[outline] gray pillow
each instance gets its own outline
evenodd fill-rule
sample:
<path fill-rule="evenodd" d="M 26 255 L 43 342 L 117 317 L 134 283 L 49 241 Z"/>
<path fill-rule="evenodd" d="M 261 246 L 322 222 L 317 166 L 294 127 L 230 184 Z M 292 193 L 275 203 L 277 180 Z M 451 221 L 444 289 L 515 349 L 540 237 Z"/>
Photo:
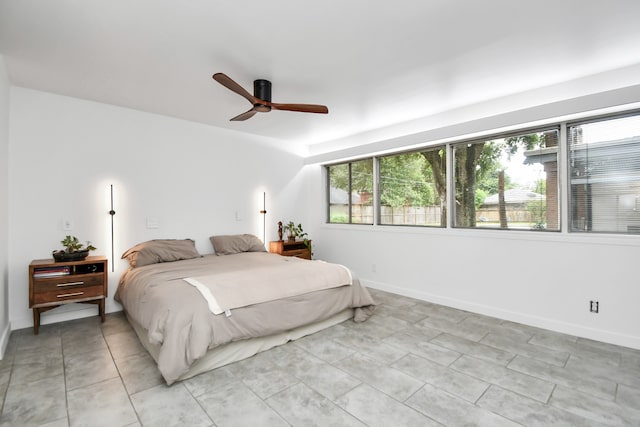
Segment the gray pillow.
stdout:
<path fill-rule="evenodd" d="M 248 234 L 244 234 L 240 235 L 231 235 L 211 236 L 210 240 L 213 246 L 216 255 L 224 255 L 235 254 L 245 252 L 266 252 L 263 242 L 259 238 L 254 235 Z"/>
<path fill-rule="evenodd" d="M 122 255 L 122 259 L 127 259 L 132 267 L 138 267 L 151 264 L 175 261 L 200 257 L 195 247 L 195 241 L 190 239 L 179 240 L 173 239 L 159 239 L 141 243 L 129 249 Z"/>

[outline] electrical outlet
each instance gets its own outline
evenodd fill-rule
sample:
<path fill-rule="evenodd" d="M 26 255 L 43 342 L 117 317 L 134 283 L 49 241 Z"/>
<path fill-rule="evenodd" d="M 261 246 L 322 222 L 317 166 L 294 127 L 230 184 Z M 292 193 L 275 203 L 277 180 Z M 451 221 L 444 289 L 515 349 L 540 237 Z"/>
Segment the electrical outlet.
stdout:
<path fill-rule="evenodd" d="M 63 230 L 66 231 L 71 231 L 73 228 L 73 222 L 69 219 L 63 219 Z"/>
<path fill-rule="evenodd" d="M 599 313 L 599 302 L 595 300 L 591 300 L 590 303 L 590 312 L 595 313 Z"/>

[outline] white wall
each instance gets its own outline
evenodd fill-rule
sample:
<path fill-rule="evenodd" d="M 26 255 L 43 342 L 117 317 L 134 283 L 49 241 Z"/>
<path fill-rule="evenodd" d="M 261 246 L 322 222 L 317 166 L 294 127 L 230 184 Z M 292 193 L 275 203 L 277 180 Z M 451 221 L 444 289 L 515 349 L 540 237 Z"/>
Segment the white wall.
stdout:
<path fill-rule="evenodd" d="M 119 257 L 128 248 L 139 242 L 155 238 L 193 238 L 201 254 L 213 252 L 208 237 L 215 234 L 252 233 L 262 238 L 263 231 L 261 215 L 263 192 L 267 193 L 267 241 L 276 238 L 276 224 L 279 219 L 302 217 L 306 211 L 304 206 L 295 204 L 304 188 L 304 180 L 296 178 L 303 166 L 302 158 L 267 147 L 258 139 L 208 126 L 117 107 L 16 87 L 11 88 L 10 187 L 9 192 L 9 276 L 10 318 L 14 329 L 32 326 L 32 314 L 28 307 L 27 266 L 32 259 L 49 258 L 52 250 L 60 248 L 60 241 L 68 233 L 90 241 L 99 249 L 92 254 L 111 255 L 110 226 L 110 184 L 114 186 L 116 272 L 110 273 L 107 311 L 121 310 L 120 306 L 112 299 L 120 275 L 127 266 Z M 42 314 L 42 324 L 97 313 L 95 307 L 75 304 Z M 145 226 L 148 217 L 158 218 L 160 229 L 150 229 Z M 73 229 L 65 232 L 62 225 L 64 219 L 72 221 Z"/>
<path fill-rule="evenodd" d="M 347 265 L 369 286 L 442 304 L 575 335 L 640 349 L 640 287 L 638 283 L 638 261 L 640 257 L 640 236 L 593 235 L 589 236 L 566 233 L 542 233 L 507 231 L 473 230 L 326 224 L 326 194 L 322 165 L 309 163 L 305 168 L 310 202 L 309 230 L 314 242 L 314 252 L 317 257 Z M 489 131 L 495 127 L 506 127 L 541 119 L 543 107 L 520 111 L 516 114 L 491 117 L 412 135 L 374 142 L 367 146 L 371 153 L 399 147 L 416 143 L 421 138 L 427 144 L 429 135 L 443 138 L 460 136 L 468 129 Z M 640 101 L 640 86 L 636 85 L 628 91 L 612 91 L 583 98 L 591 104 L 609 108 L 616 104 L 614 97 L 617 93 L 621 104 Z M 307 158 L 306 163 L 334 161 L 345 155 L 364 155 L 354 150 L 343 150 Z M 574 114 L 585 105 L 574 99 L 555 104 L 552 109 L 563 114 Z M 600 314 L 589 313 L 589 300 L 599 300 Z"/>
<path fill-rule="evenodd" d="M 9 320 L 9 314 L 8 263 L 8 199 L 9 135 L 10 88 L 4 56 L 0 55 L 0 359 L 4 355 L 4 351 L 8 342 L 11 326 Z"/>
<path fill-rule="evenodd" d="M 640 349 L 640 316 L 638 306 L 640 295 L 637 279 L 640 248 L 638 244 L 616 239 L 580 238 L 561 235 L 543 236 L 513 232 L 486 231 L 393 229 L 382 227 L 324 225 L 313 229 L 315 257 L 348 265 L 367 286 L 488 315 L 598 340 Z M 600 314 L 588 313 L 589 303 L 593 298 L 600 302 Z"/>

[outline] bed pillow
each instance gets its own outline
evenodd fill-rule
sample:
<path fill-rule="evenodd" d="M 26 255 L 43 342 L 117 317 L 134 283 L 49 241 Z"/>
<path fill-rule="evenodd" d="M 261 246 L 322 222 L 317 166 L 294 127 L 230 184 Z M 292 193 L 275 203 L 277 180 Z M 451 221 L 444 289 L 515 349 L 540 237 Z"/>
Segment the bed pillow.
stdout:
<path fill-rule="evenodd" d="M 263 242 L 259 238 L 254 235 L 248 234 L 243 234 L 241 235 L 231 235 L 211 236 L 210 240 L 213 246 L 216 255 L 227 255 L 245 252 L 266 252 Z"/>
<path fill-rule="evenodd" d="M 151 264 L 176 261 L 200 257 L 195 247 L 195 241 L 190 239 L 177 240 L 175 239 L 159 239 L 141 243 L 129 249 L 122 255 L 122 259 L 127 259 L 132 267 L 138 267 Z"/>

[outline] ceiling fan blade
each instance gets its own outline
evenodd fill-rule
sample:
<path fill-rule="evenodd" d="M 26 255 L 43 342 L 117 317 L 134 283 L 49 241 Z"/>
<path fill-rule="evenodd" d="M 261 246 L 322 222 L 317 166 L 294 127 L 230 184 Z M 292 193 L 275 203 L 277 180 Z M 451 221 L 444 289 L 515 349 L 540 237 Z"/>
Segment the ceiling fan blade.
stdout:
<path fill-rule="evenodd" d="M 230 90 L 242 96 L 247 99 L 250 103 L 255 104 L 257 99 L 237 83 L 225 74 L 223 73 L 217 73 L 212 76 L 214 80 L 221 84 Z"/>
<path fill-rule="evenodd" d="M 257 110 L 256 111 L 255 107 L 241 114 L 230 119 L 230 121 L 243 121 L 248 119 L 252 117 L 256 114 Z"/>
<path fill-rule="evenodd" d="M 313 113 L 328 114 L 328 109 L 325 105 L 306 104 L 290 104 L 268 103 L 273 109 L 282 110 Z"/>

